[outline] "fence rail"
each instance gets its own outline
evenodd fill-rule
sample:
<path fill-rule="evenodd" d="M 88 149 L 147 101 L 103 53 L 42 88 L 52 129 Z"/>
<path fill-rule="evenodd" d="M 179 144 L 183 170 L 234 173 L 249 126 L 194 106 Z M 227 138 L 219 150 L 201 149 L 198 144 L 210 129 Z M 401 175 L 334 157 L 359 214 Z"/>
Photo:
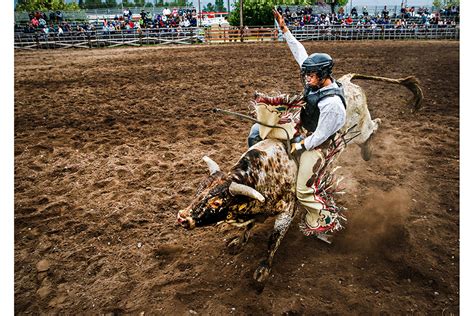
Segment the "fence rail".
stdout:
<path fill-rule="evenodd" d="M 66 48 L 92 48 L 126 46 L 159 45 L 179 44 L 186 45 L 200 43 L 275 41 L 283 39 L 276 29 L 271 27 L 260 27 L 240 29 L 236 28 L 195 28 L 169 29 L 155 29 L 127 30 L 112 32 L 95 31 L 56 33 L 15 33 L 14 49 L 43 49 Z M 413 28 L 395 28 L 391 25 L 385 25 L 374 28 L 346 27 L 338 26 L 323 27 L 319 26 L 309 26 L 299 29 L 292 29 L 293 34 L 299 41 L 323 40 L 328 41 L 371 40 L 391 40 L 414 39 L 422 40 L 431 39 L 450 39 L 459 40 L 459 27 L 442 27 L 434 26 L 430 28 L 419 27 Z"/>
<path fill-rule="evenodd" d="M 439 27 L 436 25 L 427 28 L 419 26 L 414 28 L 396 28 L 392 25 L 383 25 L 375 28 L 331 26 L 329 27 L 308 27 L 301 29 L 292 30 L 293 35 L 300 41 L 317 40 L 324 40 L 328 41 L 335 40 L 344 40 L 348 41 L 353 40 L 392 40 L 415 39 L 419 40 L 436 39 L 448 39 L 459 40 L 459 27 Z"/>

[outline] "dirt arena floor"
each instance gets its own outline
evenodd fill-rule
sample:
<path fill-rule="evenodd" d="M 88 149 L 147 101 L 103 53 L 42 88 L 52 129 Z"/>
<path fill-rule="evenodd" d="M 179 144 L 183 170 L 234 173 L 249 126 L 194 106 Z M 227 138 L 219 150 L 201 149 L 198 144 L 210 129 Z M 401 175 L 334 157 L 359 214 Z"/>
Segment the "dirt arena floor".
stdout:
<path fill-rule="evenodd" d="M 356 80 L 366 91 L 372 116 L 382 118 L 382 125 L 374 140 L 374 155 L 369 163 L 362 160 L 357 146 L 348 147 L 339 161 L 346 184 L 346 194 L 339 202 L 348 209 L 348 225 L 336 237 L 332 245 L 302 235 L 295 220 L 276 255 L 272 273 L 263 291 L 258 292 L 252 279 L 253 272 L 265 255 L 268 237 L 273 223 L 271 219 L 256 227 L 248 244 L 236 256 L 230 253 L 225 243 L 239 231 L 226 225 L 209 227 L 188 231 L 176 225 L 176 212 L 188 205 L 198 184 L 209 173 L 201 156 L 208 155 L 228 171 L 246 149 L 246 136 L 252 123 L 210 112 L 213 106 L 249 115 L 249 104 L 255 91 L 295 93 L 300 91 L 298 68 L 285 43 L 230 45 L 15 52 L 15 314 L 89 314 L 224 315 L 428 314 L 444 315 L 459 314 L 459 41 L 377 41 L 367 42 L 303 43 L 309 52 L 327 52 L 336 59 L 335 77 L 351 72 L 397 78 L 414 75 L 420 80 L 425 96 L 424 107 L 414 114 L 406 104 L 411 92 L 400 86 Z"/>

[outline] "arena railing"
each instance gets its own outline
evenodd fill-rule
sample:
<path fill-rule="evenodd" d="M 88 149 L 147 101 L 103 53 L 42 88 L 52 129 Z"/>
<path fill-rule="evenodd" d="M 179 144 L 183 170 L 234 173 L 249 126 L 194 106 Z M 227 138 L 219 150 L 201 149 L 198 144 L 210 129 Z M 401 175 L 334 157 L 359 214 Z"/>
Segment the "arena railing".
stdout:
<path fill-rule="evenodd" d="M 15 34 L 15 48 L 22 49 L 44 49 L 67 48 L 95 48 L 106 47 L 129 46 L 157 45 L 174 44 L 192 44 L 204 41 L 203 33 L 197 28 L 189 28 L 177 29 L 135 29 L 119 31 L 105 31 L 101 30 L 89 31 L 78 31 L 66 32 L 60 35 L 56 32 L 51 32 L 47 34 L 39 33 Z"/>
<path fill-rule="evenodd" d="M 210 28 L 167 28 L 113 31 L 96 30 L 92 31 L 78 31 L 66 32 L 60 35 L 54 32 L 48 34 L 40 33 L 16 33 L 14 43 L 15 49 L 43 49 L 66 48 L 87 48 L 154 45 L 212 43 L 271 41 L 283 41 L 281 33 L 273 27 L 251 27 L 242 29 L 235 27 L 222 28 L 218 27 Z M 402 40 L 406 39 L 421 40 L 446 39 L 459 40 L 459 27 L 436 27 L 397 28 L 392 25 L 386 25 L 374 28 L 369 28 L 350 26 L 306 26 L 302 28 L 290 28 L 295 37 L 301 41 L 321 40 L 328 41 L 376 40 Z"/>
<path fill-rule="evenodd" d="M 300 28 L 290 28 L 294 36 L 300 41 L 317 40 L 324 40 L 329 41 L 334 40 L 387 40 L 420 39 L 448 39 L 459 40 L 459 27 L 448 26 L 440 27 L 437 25 L 432 25 L 428 27 L 421 25 L 414 27 L 397 27 L 391 23 L 386 25 L 378 25 L 374 28 L 370 26 L 343 26 L 339 25 L 325 26 L 307 26 Z"/>

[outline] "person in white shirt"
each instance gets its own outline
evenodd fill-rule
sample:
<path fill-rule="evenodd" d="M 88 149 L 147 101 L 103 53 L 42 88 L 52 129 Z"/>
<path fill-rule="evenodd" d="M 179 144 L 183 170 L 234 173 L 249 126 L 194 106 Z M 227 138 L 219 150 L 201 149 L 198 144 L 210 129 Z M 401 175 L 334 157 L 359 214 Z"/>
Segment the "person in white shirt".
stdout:
<path fill-rule="evenodd" d="M 287 27 L 283 17 L 277 11 L 273 10 L 274 16 L 293 55 L 301 69 L 301 76 L 304 86 L 304 94 L 306 105 L 302 110 L 300 117 L 302 129 L 305 138 L 298 136 L 292 139 L 292 153 L 300 156 L 297 180 L 297 199 L 307 212 L 304 221 L 308 235 L 312 234 L 317 236 L 331 230 L 334 223 L 332 213 L 326 210 L 316 194 L 312 185 L 306 186 L 313 175 L 313 167 L 325 159 L 322 150 L 327 147 L 338 132 L 344 125 L 346 120 L 346 106 L 343 91 L 336 80 L 332 76 L 333 60 L 328 54 L 320 53 L 315 53 L 308 56 L 305 48 L 291 33 Z M 257 123 L 252 128 L 248 140 L 249 147 L 261 140 Z"/>
<path fill-rule="evenodd" d="M 165 8 L 164 10 L 163 8 L 162 14 L 163 16 L 167 16 L 171 15 L 171 10 L 166 7 Z"/>

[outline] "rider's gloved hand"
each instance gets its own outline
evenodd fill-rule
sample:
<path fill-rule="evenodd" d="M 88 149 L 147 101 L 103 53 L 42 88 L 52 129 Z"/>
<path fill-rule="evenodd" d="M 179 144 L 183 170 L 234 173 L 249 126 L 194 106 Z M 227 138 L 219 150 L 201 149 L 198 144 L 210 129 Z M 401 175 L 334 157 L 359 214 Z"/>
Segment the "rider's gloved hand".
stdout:
<path fill-rule="evenodd" d="M 298 136 L 294 136 L 290 141 L 290 143 L 298 143 L 304 140 L 304 136 L 302 135 L 296 135 Z"/>
<path fill-rule="evenodd" d="M 296 142 L 292 142 L 291 145 L 291 154 L 297 153 L 295 154 L 300 154 L 306 150 L 306 148 L 304 146 L 304 139 L 300 140 L 302 141 Z"/>

